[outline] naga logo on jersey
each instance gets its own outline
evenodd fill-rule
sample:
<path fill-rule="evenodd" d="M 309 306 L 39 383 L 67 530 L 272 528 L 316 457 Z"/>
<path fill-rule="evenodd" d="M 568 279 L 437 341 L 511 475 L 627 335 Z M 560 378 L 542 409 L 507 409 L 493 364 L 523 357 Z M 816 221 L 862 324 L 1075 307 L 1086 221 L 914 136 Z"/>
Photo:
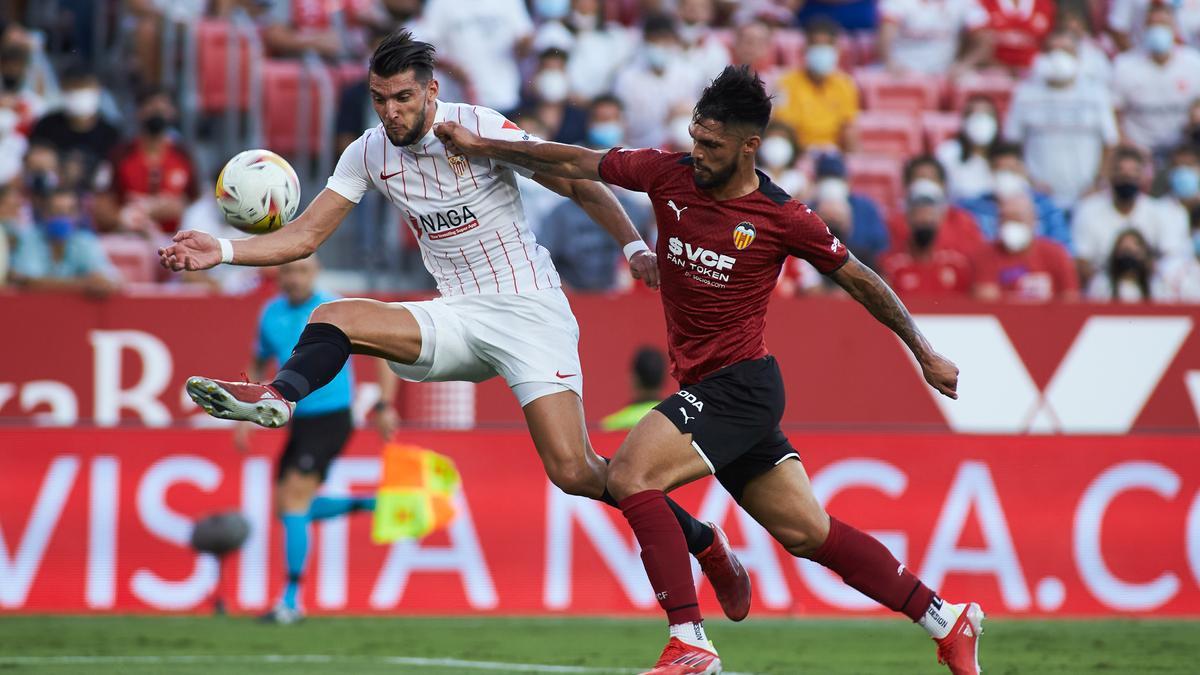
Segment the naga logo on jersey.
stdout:
<path fill-rule="evenodd" d="M 415 215 L 410 212 L 409 217 L 411 225 L 418 232 L 418 236 L 423 233 L 428 234 L 430 240 L 438 240 L 450 237 L 472 230 L 479 226 L 479 221 L 467 205 L 460 208 L 455 208 L 430 214 Z"/>
<path fill-rule="evenodd" d="M 718 287 L 723 287 L 730 279 L 730 275 L 724 271 L 733 269 L 737 258 L 715 252 L 703 247 L 695 246 L 676 237 L 671 237 L 668 242 L 668 261 L 684 269 L 686 277 L 694 278 L 701 282 Z"/>
<path fill-rule="evenodd" d="M 736 249 L 740 251 L 746 249 L 754 240 L 756 236 L 756 230 L 752 224 L 744 220 L 736 226 L 733 233 L 733 238 Z"/>

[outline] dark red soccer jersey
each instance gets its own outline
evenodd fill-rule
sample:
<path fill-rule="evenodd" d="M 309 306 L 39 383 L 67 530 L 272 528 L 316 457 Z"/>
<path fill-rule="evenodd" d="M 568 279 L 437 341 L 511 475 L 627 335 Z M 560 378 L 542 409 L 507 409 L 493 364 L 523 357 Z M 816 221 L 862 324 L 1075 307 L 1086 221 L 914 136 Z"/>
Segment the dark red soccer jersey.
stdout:
<path fill-rule="evenodd" d="M 846 262 L 850 254 L 819 217 L 760 173 L 760 189 L 740 198 L 718 202 L 694 185 L 691 155 L 647 149 L 615 149 L 604 155 L 599 168 L 603 181 L 650 195 L 658 225 L 657 249 L 673 376 L 685 385 L 693 384 L 722 367 L 767 355 L 764 334 L 767 307 L 784 261 L 790 254 L 804 259 L 823 273 L 833 272 Z"/>

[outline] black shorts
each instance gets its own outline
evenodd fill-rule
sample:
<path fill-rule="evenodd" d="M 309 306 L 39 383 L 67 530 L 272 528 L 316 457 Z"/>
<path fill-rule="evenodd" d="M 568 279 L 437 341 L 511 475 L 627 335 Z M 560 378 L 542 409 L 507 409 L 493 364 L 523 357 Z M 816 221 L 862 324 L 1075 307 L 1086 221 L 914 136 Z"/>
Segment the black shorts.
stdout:
<path fill-rule="evenodd" d="M 779 426 L 785 406 L 785 395 L 781 372 L 773 356 L 741 362 L 722 368 L 695 384 L 687 386 L 658 404 L 655 409 L 668 417 L 682 433 L 692 433 L 692 445 L 724 487 L 736 500 L 740 500 L 747 483 L 790 457 L 800 458 Z"/>
<path fill-rule="evenodd" d="M 277 478 L 281 478 L 290 468 L 304 474 L 316 474 L 324 482 L 331 463 L 342 451 L 353 429 L 351 413 L 346 409 L 328 413 L 310 416 L 293 417 L 289 427 L 289 437 L 279 461 Z"/>

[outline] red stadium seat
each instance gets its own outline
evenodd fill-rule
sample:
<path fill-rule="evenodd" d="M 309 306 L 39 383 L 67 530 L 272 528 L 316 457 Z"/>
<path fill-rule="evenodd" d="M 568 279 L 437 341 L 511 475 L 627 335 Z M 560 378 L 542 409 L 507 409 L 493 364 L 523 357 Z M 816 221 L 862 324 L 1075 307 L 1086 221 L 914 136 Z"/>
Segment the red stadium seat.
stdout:
<path fill-rule="evenodd" d="M 967 76 L 952 84 L 951 91 L 952 110 L 961 111 L 967 99 L 975 95 L 983 95 L 991 99 L 999 111 L 1002 119 L 1006 113 L 1010 103 L 1016 82 L 1011 76 L 1001 73 L 981 73 Z"/>
<path fill-rule="evenodd" d="M 885 215 L 898 211 L 903 195 L 903 184 L 902 180 L 903 162 L 900 158 L 858 154 L 853 154 L 846 157 L 847 178 L 852 190 L 863 194 L 871 198 L 883 209 Z"/>
<path fill-rule="evenodd" d="M 921 124 L 923 131 L 927 150 L 932 153 L 945 140 L 957 134 L 961 125 L 961 115 L 956 112 L 927 111 L 921 114 Z"/>
<path fill-rule="evenodd" d="M 311 135 L 307 150 L 314 153 L 322 141 L 322 127 L 326 120 L 321 120 L 320 91 L 315 81 L 304 76 L 305 67 L 301 62 L 292 60 L 266 60 L 262 66 L 263 88 L 263 104 L 261 108 L 263 137 L 267 148 L 280 154 L 289 155 L 301 150 L 299 134 L 300 130 L 300 103 L 302 83 L 306 83 L 308 88 L 309 124 Z"/>
<path fill-rule="evenodd" d="M 892 110 L 918 113 L 923 111 L 939 109 L 944 85 L 941 77 L 925 75 L 896 75 L 879 69 L 866 68 L 855 71 L 854 76 L 863 94 L 864 107 L 870 110 Z"/>
<path fill-rule="evenodd" d="M 784 28 L 775 30 L 772 38 L 773 46 L 776 56 L 776 62 L 784 68 L 800 68 L 804 62 L 805 38 L 804 33 L 796 29 Z"/>
<path fill-rule="evenodd" d="M 196 28 L 197 70 L 197 85 L 200 110 L 207 113 L 223 111 L 232 105 L 243 111 L 249 109 L 250 93 L 250 48 L 247 40 L 238 37 L 230 22 L 223 20 L 206 20 L 198 21 Z M 241 96 L 232 101 L 227 90 L 230 49 L 229 43 L 231 39 L 238 40 L 236 55 L 239 60 L 240 76 L 242 87 Z"/>
<path fill-rule="evenodd" d="M 903 159 L 922 152 L 923 146 L 922 134 L 916 115 L 889 111 L 863 111 L 855 122 L 859 141 L 860 152 L 886 155 Z"/>
<path fill-rule="evenodd" d="M 157 269 L 156 262 L 156 248 L 143 237 L 120 235 L 106 235 L 99 238 L 100 244 L 125 283 L 145 283 L 154 281 Z"/>

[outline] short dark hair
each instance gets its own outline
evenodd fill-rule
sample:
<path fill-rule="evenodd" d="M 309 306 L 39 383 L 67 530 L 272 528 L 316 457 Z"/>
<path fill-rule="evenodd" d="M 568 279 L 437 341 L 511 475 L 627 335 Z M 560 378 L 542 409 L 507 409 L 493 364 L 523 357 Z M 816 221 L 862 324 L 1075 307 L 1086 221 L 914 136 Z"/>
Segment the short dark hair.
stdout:
<path fill-rule="evenodd" d="M 644 18 L 642 26 L 643 38 L 646 39 L 656 36 L 667 35 L 674 37 L 678 36 L 674 19 L 670 16 L 665 14 L 656 13 L 648 15 Z"/>
<path fill-rule="evenodd" d="M 1147 162 L 1147 157 L 1141 150 L 1133 146 L 1127 145 L 1121 145 L 1114 150 L 1113 155 L 1112 167 L 1115 168 L 1117 164 L 1124 160 L 1133 160 L 1144 166 Z"/>
<path fill-rule="evenodd" d="M 624 105 L 620 98 L 612 94 L 605 93 L 598 95 L 591 100 L 588 105 L 588 110 L 593 111 L 598 107 L 604 105 L 613 105 L 623 112 L 624 110 Z"/>
<path fill-rule="evenodd" d="M 1022 145 L 1015 143 L 1002 141 L 992 145 L 988 150 L 987 155 L 987 160 L 991 163 L 1003 157 L 1009 157 L 1014 156 L 1024 161 L 1024 151 Z"/>
<path fill-rule="evenodd" d="M 693 111 L 693 120 L 710 119 L 726 125 L 743 125 L 753 127 L 758 134 L 763 133 L 770 120 L 772 104 L 762 79 L 747 65 L 730 65 L 704 90 Z"/>
<path fill-rule="evenodd" d="M 84 63 L 77 62 L 70 65 L 64 69 L 61 82 L 64 87 L 71 88 L 77 85 L 99 84 L 99 79 L 95 71 Z"/>
<path fill-rule="evenodd" d="M 661 351 L 653 347 L 644 346 L 637 350 L 632 365 L 633 373 L 639 387 L 650 389 L 657 389 L 661 387 L 665 377 L 666 361 Z"/>
<path fill-rule="evenodd" d="M 947 174 L 945 168 L 933 155 L 927 154 L 922 154 L 911 158 L 905 163 L 903 171 L 903 182 L 906 185 L 912 182 L 914 174 L 919 167 L 928 165 L 935 167 L 939 177 L 939 181 L 944 185 L 947 181 Z"/>
<path fill-rule="evenodd" d="M 836 39 L 840 36 L 842 28 L 839 24 L 827 15 L 817 15 L 808 21 L 804 27 L 804 35 L 809 39 L 816 35 L 828 35 Z"/>
<path fill-rule="evenodd" d="M 435 49 L 431 44 L 415 40 L 409 30 L 398 30 L 385 37 L 371 57 L 369 71 L 381 77 L 391 77 L 401 72 L 412 69 L 415 79 L 422 82 L 427 82 L 432 78 L 435 58 Z"/>

